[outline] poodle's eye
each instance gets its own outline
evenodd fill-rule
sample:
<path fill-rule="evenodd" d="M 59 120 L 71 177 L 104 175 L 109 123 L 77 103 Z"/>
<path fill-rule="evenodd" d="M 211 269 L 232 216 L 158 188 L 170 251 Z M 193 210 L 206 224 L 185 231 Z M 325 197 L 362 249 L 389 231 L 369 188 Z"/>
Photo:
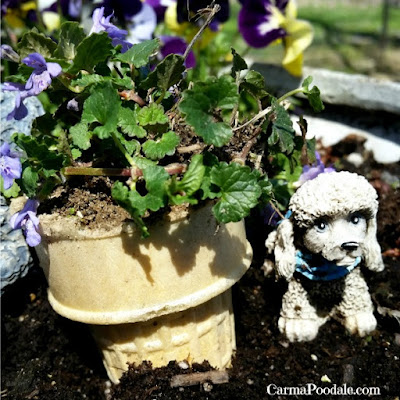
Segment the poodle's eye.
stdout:
<path fill-rule="evenodd" d="M 356 213 L 358 214 L 354 214 L 350 215 L 350 219 L 349 217 L 351 223 L 355 225 L 359 224 L 359 223 L 363 218 L 360 214 Z"/>
<path fill-rule="evenodd" d="M 317 231 L 322 233 L 323 232 L 327 229 L 328 225 L 326 221 L 320 220 L 315 223 L 315 227 Z"/>

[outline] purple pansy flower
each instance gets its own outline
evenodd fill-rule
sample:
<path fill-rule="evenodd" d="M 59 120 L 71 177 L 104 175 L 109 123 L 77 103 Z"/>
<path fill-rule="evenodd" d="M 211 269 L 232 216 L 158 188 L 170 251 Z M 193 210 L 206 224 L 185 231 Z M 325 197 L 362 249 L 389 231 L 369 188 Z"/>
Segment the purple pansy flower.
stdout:
<path fill-rule="evenodd" d="M 41 241 L 41 237 L 38 232 L 39 226 L 39 220 L 36 214 L 39 203 L 40 202 L 36 200 L 28 199 L 23 209 L 12 216 L 10 220 L 10 224 L 13 229 L 22 229 L 26 238 L 27 244 L 32 247 L 37 246 Z"/>
<path fill-rule="evenodd" d="M 52 83 L 52 78 L 56 77 L 61 74 L 62 70 L 61 66 L 57 63 L 49 62 L 47 63 L 42 55 L 38 53 L 32 53 L 23 59 L 22 62 L 28 66 L 34 68 L 34 70 L 26 83 L 25 87 L 28 91 L 29 95 L 37 95 L 47 88 Z"/>
<path fill-rule="evenodd" d="M 257 48 L 265 47 L 273 42 L 286 36 L 286 31 L 280 27 L 278 21 L 274 18 L 273 11 L 273 7 L 276 7 L 279 11 L 283 12 L 287 5 L 288 1 L 257 0 L 242 0 L 241 2 L 243 5 L 239 13 L 238 22 L 239 29 L 245 41 L 252 47 Z"/>
<path fill-rule="evenodd" d="M 163 43 L 160 52 L 163 59 L 170 54 L 176 54 L 183 55 L 187 48 L 187 44 L 182 38 L 169 36 L 161 36 L 160 38 Z M 185 61 L 185 68 L 191 68 L 195 67 L 196 63 L 194 52 L 190 51 Z"/>
<path fill-rule="evenodd" d="M 11 151 L 10 147 L 8 143 L 4 143 L 0 148 L 0 173 L 3 178 L 3 186 L 5 190 L 9 189 L 14 184 L 14 180 L 21 177 L 22 170 L 22 166 L 17 153 Z"/>
<path fill-rule="evenodd" d="M 57 13 L 59 12 L 59 7 L 61 7 L 61 11 L 63 15 L 67 15 L 71 17 L 76 19 L 80 16 L 82 8 L 82 0 L 38 0 L 38 9 L 40 12 L 47 11 L 51 11 Z"/>
<path fill-rule="evenodd" d="M 301 174 L 297 183 L 299 186 L 306 182 L 306 181 L 311 180 L 317 177 L 319 174 L 324 173 L 334 172 L 336 170 L 332 167 L 325 167 L 318 152 L 315 152 L 316 160 L 316 162 L 310 166 L 308 165 L 304 166 L 303 169 L 302 174 Z"/>
<path fill-rule="evenodd" d="M 157 16 L 155 11 L 148 3 L 143 3 L 143 6 L 140 12 L 133 16 L 130 21 L 127 21 L 127 27 L 129 31 L 128 40 L 132 43 L 139 43 L 148 40 L 152 39 L 155 29 L 157 25 Z"/>
<path fill-rule="evenodd" d="M 114 14 L 111 14 L 107 17 L 104 16 L 105 7 L 101 7 L 94 10 L 93 15 L 93 25 L 89 34 L 103 32 L 101 31 L 106 31 L 111 39 L 113 46 L 122 45 L 122 53 L 126 52 L 132 45 L 132 44 L 124 40 L 128 32 L 124 30 L 118 28 L 110 22 L 110 21 Z"/>
<path fill-rule="evenodd" d="M 247 44 L 253 47 L 258 48 L 265 47 L 280 40 L 282 41 L 285 51 L 284 57 L 282 61 L 283 67 L 290 73 L 295 76 L 302 76 L 303 52 L 311 44 L 313 37 L 313 29 L 309 22 L 297 19 L 296 5 L 294 0 L 241 0 L 242 8 L 239 13 L 238 24 L 239 30 Z"/>
<path fill-rule="evenodd" d="M 106 14 L 114 14 L 118 20 L 126 22 L 131 20 L 133 16 L 137 14 L 142 10 L 143 4 L 141 0 L 128 0 L 130 1 L 122 0 L 104 0 L 100 3 L 100 7 L 104 8 Z"/>
<path fill-rule="evenodd" d="M 145 0 L 145 4 L 147 4 L 152 7 L 156 14 L 157 18 L 157 23 L 163 22 L 165 13 L 168 7 L 176 1 L 174 0 Z"/>

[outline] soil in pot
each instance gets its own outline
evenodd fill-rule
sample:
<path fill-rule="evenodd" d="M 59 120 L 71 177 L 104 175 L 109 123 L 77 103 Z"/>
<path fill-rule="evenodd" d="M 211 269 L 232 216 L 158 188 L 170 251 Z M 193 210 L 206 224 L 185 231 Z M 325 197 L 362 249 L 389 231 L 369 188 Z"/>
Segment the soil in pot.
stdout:
<path fill-rule="evenodd" d="M 123 377 L 119 386 L 111 387 L 92 339 L 85 325 L 70 321 L 56 314 L 47 303 L 45 278 L 39 268 L 32 269 L 27 277 L 8 288 L 2 300 L 2 397 L 12 399 L 38 399 L 42 400 L 77 399 L 207 399 L 266 399 L 266 386 L 272 383 L 278 386 L 300 386 L 311 382 L 321 387 L 346 384 L 353 387 L 379 387 L 382 395 L 369 398 L 394 399 L 400 392 L 400 350 L 399 323 L 389 310 L 400 310 L 400 273 L 399 250 L 400 225 L 398 217 L 400 202 L 400 191 L 392 189 L 385 175 L 399 176 L 400 170 L 399 164 L 381 166 L 368 157 L 359 170 L 348 164 L 345 168 L 365 175 L 378 190 L 380 198 L 380 210 L 378 214 L 378 238 L 382 248 L 386 270 L 381 273 L 367 273 L 366 277 L 374 302 L 378 324 L 377 330 L 365 338 L 348 335 L 339 323 L 331 320 L 321 328 L 317 339 L 309 343 L 290 344 L 279 332 L 277 326 L 282 295 L 285 289 L 283 281 L 276 283 L 273 277 L 265 277 L 260 268 L 264 257 L 263 241 L 265 236 L 264 227 L 257 225 L 257 218 L 249 219 L 249 232 L 255 252 L 253 264 L 241 281 L 234 288 L 234 303 L 238 352 L 229 372 L 229 383 L 217 384 L 207 381 L 186 387 L 170 388 L 171 378 L 176 375 L 210 370 L 206 364 L 189 367 L 172 363 L 167 367 L 151 370 L 147 364 L 131 368 Z M 326 160 L 334 161 L 339 155 L 326 148 Z M 331 380 L 332 384 L 320 382 L 324 374 Z"/>

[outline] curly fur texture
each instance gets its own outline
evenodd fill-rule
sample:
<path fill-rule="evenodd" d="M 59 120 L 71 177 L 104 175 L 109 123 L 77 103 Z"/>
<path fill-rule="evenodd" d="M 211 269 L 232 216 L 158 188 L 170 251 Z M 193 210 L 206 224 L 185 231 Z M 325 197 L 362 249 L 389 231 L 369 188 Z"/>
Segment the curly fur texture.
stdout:
<path fill-rule="evenodd" d="M 352 333 L 356 333 L 362 336 L 376 328 L 376 320 L 373 314 L 373 307 L 367 285 L 358 267 L 341 279 L 325 282 L 309 280 L 299 273 L 295 273 L 296 267 L 295 255 L 297 250 L 306 251 L 331 261 L 340 260 L 341 265 L 351 264 L 356 256 L 360 256 L 365 267 L 374 271 L 384 270 L 380 247 L 376 239 L 376 216 L 378 208 L 377 194 L 375 190 L 364 177 L 350 172 L 333 172 L 323 174 L 303 184 L 292 197 L 289 204 L 292 215 L 280 223 L 277 229 L 269 235 L 266 241 L 267 252 L 274 255 L 275 260 L 274 264 L 277 274 L 289 282 L 288 289 L 283 298 L 279 327 L 290 341 L 312 340 L 316 337 L 319 327 L 334 315 L 341 319 L 345 327 Z M 324 221 L 329 228 L 320 233 L 318 221 Z"/>
<path fill-rule="evenodd" d="M 375 190 L 364 177 L 347 171 L 320 174 L 314 179 L 308 181 L 303 184 L 292 197 L 289 204 L 289 208 L 292 212 L 292 217 L 298 227 L 305 228 L 312 226 L 315 220 L 323 216 L 329 216 L 348 213 L 359 210 L 364 210 L 370 213 L 371 218 L 376 216 L 378 208 L 377 194 Z"/>

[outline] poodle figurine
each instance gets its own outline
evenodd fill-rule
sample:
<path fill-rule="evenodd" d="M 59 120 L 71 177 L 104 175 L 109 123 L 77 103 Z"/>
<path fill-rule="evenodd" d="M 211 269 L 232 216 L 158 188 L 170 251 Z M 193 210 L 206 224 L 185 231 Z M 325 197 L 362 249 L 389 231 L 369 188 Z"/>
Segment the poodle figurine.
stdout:
<path fill-rule="evenodd" d="M 363 336 L 375 329 L 377 322 L 373 313 L 373 306 L 367 285 L 360 270 L 361 264 L 372 271 L 382 271 L 384 267 L 380 247 L 376 239 L 376 216 L 378 208 L 377 193 L 365 178 L 354 173 L 346 172 L 331 172 L 321 174 L 303 184 L 292 197 L 289 204 L 289 211 L 286 217 L 268 237 L 266 241 L 267 252 L 275 257 L 274 267 L 278 276 L 285 278 L 288 282 L 288 288 L 283 298 L 281 312 L 278 324 L 280 330 L 291 341 L 307 341 L 316 338 L 320 326 L 331 317 L 338 318 L 351 333 Z"/>

